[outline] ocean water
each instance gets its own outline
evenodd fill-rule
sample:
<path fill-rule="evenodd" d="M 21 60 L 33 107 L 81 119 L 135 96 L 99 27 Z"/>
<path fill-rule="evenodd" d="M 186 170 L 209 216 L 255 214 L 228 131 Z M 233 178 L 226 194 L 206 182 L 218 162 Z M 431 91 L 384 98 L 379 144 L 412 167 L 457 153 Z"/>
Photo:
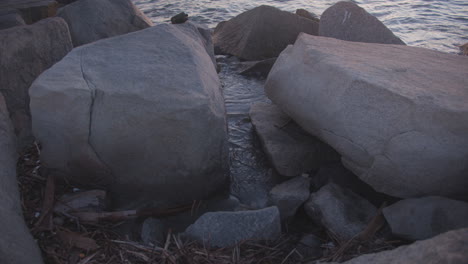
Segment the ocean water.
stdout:
<path fill-rule="evenodd" d="M 468 42 L 468 0 L 359 0 L 353 1 L 378 18 L 399 37 L 409 45 L 428 48 L 451 53 L 455 53 L 459 50 L 453 45 L 459 45 Z M 154 23 L 165 23 L 169 21 L 171 16 L 184 11 L 189 14 L 191 20 L 204 24 L 210 27 L 214 27 L 220 22 L 231 18 L 247 10 L 263 4 L 274 6 L 282 10 L 294 12 L 297 8 L 303 8 L 320 16 L 325 9 L 337 2 L 336 0 L 261 0 L 257 1 L 241 0 L 132 0 Z"/>
<path fill-rule="evenodd" d="M 265 80 L 245 77 L 238 74 L 243 65 L 235 57 L 217 56 L 217 60 L 222 69 L 219 74 L 224 94 L 228 125 L 229 136 L 231 183 L 231 194 L 237 197 L 243 203 L 253 208 L 261 208 L 267 206 L 269 190 L 282 179 L 275 175 L 262 150 L 251 123 L 249 115 L 250 106 L 257 102 L 269 102 L 264 93 L 263 85 Z M 377 17 L 398 36 L 409 45 L 428 48 L 450 53 L 457 53 L 458 49 L 453 45 L 468 42 L 468 0 L 391 0 L 387 1 L 377 0 L 361 0 L 355 2 Z M 297 8 L 303 8 L 319 15 L 328 7 L 337 2 L 330 0 L 263 0 L 258 1 L 238 0 L 133 0 L 140 9 L 157 24 L 170 22 L 170 17 L 181 12 L 188 12 L 190 20 L 203 24 L 213 28 L 220 22 L 231 18 L 247 10 L 263 4 L 274 6 L 286 11 L 294 12 Z"/>

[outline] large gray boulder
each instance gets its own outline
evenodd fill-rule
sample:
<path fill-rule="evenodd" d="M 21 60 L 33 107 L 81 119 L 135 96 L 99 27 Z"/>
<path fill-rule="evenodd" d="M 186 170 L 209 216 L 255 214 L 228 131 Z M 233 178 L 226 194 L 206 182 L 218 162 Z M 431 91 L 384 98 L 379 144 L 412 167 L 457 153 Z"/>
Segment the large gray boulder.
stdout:
<path fill-rule="evenodd" d="M 102 39 L 127 33 L 143 29 L 153 25 L 151 21 L 129 0 L 81 0 L 70 4 L 60 9 L 57 16 L 61 17 L 68 23 L 73 43 L 75 47 Z"/>
<path fill-rule="evenodd" d="M 293 44 L 299 33 L 304 32 L 309 34 L 318 35 L 318 22 L 310 20 L 292 13 L 280 10 L 274 7 L 262 5 L 241 14 L 227 21 L 219 23 L 214 32 L 213 39 L 215 45 L 221 52 L 233 55 L 245 60 L 262 60 L 278 56 L 281 51 L 289 44 Z"/>
<path fill-rule="evenodd" d="M 227 186 L 228 176 L 228 150 L 224 103 L 220 88 L 220 82 L 210 56 L 206 52 L 205 41 L 194 24 L 187 23 L 180 25 L 161 25 L 136 32 L 103 40 L 75 49 L 62 60 L 40 76 L 30 88 L 34 133 L 43 146 L 41 157 L 42 163 L 51 173 L 68 178 L 76 183 L 87 186 L 100 186 L 109 188 L 114 195 L 114 204 L 127 206 L 162 205 L 190 202 L 208 197 Z"/>
<path fill-rule="evenodd" d="M 274 206 L 258 210 L 231 212 L 217 212 L 207 213 L 202 216 L 192 225 L 188 227 L 184 234 L 188 237 L 203 243 L 210 247 L 229 247 L 245 240 L 273 240 L 278 238 L 281 233 L 280 215 L 277 207 Z"/>
<path fill-rule="evenodd" d="M 448 199 L 443 197 L 432 196 L 428 197 L 403 200 L 383 209 L 383 213 L 392 230 L 393 234 L 411 240 L 420 240 L 430 238 L 445 232 L 452 230 L 468 227 L 468 203 L 460 201 Z"/>
<path fill-rule="evenodd" d="M 345 1 L 341 1 L 325 10 L 320 19 L 319 36 L 330 37 L 349 41 L 375 43 L 390 44 L 395 44 L 406 45 L 403 41 L 392 33 L 381 21 L 353 2 Z"/>
<path fill-rule="evenodd" d="M 279 174 L 292 177 L 300 175 L 304 172 L 317 169 L 323 164 L 330 162 L 339 160 L 339 155 L 332 148 L 306 132 L 292 120 L 275 105 L 266 103 L 256 103 L 250 107 L 250 116 L 254 127 L 259 137 L 268 159 Z"/>
<path fill-rule="evenodd" d="M 38 247 L 35 243 L 23 219 L 22 211 L 16 175 L 16 167 L 17 159 L 15 138 L 5 101 L 0 93 L 0 189 L 0 255 L 1 263 L 8 264 L 21 264 L 42 263 L 41 255 Z"/>
<path fill-rule="evenodd" d="M 269 202 L 273 205 L 277 206 L 280 212 L 281 219 L 286 219 L 292 217 L 296 214 L 297 209 L 309 198 L 310 194 L 310 178 L 299 176 L 282 183 L 276 186 L 270 191 L 269 196 Z"/>
<path fill-rule="evenodd" d="M 23 26 L 10 28 L 0 31 L 0 48 L 1 52 L 0 69 L 0 91 L 5 98 L 18 140 L 18 147 L 21 149 L 33 141 L 29 103 L 29 98 L 28 91 L 33 81 L 45 70 L 64 57 L 72 48 L 70 36 L 67 25 L 63 19 L 59 18 L 49 18 L 36 23 L 30 26 Z"/>
<path fill-rule="evenodd" d="M 468 258 L 468 228 L 448 232 L 427 240 L 419 241 L 407 246 L 401 246 L 395 249 L 372 254 L 366 254 L 342 263 L 343 264 L 412 264 L 416 263 L 433 264 L 449 263 L 450 264 L 465 264 Z M 329 262 L 328 262 L 328 264 L 338 264 Z"/>
<path fill-rule="evenodd" d="M 280 55 L 270 73 L 265 85 L 266 95 L 304 129 L 330 145 L 341 154 L 343 164 L 364 181 L 380 192 L 403 198 L 427 195 L 458 196 L 467 196 L 468 180 L 468 111 L 468 74 L 468 58 L 425 49 L 400 45 L 388 45 L 352 42 L 301 34 L 294 45 L 289 47 Z"/>
<path fill-rule="evenodd" d="M 318 191 L 312 194 L 304 206 L 306 213 L 317 223 L 322 225 L 338 237 L 340 240 L 345 241 L 349 240 L 365 229 L 370 221 L 377 213 L 377 209 L 368 201 L 348 189 L 339 186 L 333 183 L 329 183 Z"/>

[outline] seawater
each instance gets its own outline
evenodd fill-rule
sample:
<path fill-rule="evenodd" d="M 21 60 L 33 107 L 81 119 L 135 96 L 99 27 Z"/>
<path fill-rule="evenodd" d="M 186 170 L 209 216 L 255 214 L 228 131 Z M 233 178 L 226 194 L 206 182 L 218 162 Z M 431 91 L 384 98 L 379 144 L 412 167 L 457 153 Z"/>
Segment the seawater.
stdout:
<path fill-rule="evenodd" d="M 262 151 L 253 129 L 249 116 L 250 106 L 257 102 L 269 102 L 263 91 L 264 80 L 255 78 L 247 78 L 238 74 L 242 64 L 234 57 L 218 56 L 217 60 L 222 69 L 219 74 L 223 87 L 228 122 L 231 169 L 231 193 L 243 203 L 253 208 L 261 208 L 267 205 L 268 191 L 279 181 Z M 355 2 L 377 17 L 399 37 L 409 45 L 428 48 L 455 54 L 459 50 L 453 45 L 468 42 L 468 0 L 416 0 L 412 1 L 408 0 L 372 1 L 360 0 Z M 327 0 L 263 0 L 259 1 L 237 0 L 171 0 L 133 0 L 140 9 L 157 24 L 169 22 L 171 16 L 181 12 L 189 13 L 189 19 L 212 28 L 222 21 L 227 20 L 247 10 L 263 4 L 274 6 L 282 10 L 294 12 L 297 8 L 303 8 L 319 15 L 327 8 L 337 1 Z"/>
<path fill-rule="evenodd" d="M 380 20 L 408 45 L 428 48 L 451 53 L 455 53 L 459 50 L 453 45 L 459 45 L 468 42 L 468 0 L 359 0 L 353 1 L 365 9 Z M 180 12 L 189 13 L 190 19 L 213 28 L 220 22 L 231 18 L 245 11 L 264 4 L 274 6 L 282 10 L 294 12 L 297 8 L 303 8 L 320 16 L 325 9 L 337 2 L 336 0 L 263 0 L 257 1 L 239 0 L 132 0 L 155 23 L 167 23 L 172 16 Z"/>

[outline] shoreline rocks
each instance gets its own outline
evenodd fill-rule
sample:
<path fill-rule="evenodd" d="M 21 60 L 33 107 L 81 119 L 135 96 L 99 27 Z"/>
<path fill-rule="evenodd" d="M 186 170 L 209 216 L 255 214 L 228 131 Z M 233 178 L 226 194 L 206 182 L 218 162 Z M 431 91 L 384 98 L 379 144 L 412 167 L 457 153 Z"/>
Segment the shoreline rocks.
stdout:
<path fill-rule="evenodd" d="M 373 187 L 376 191 L 403 198 L 436 195 L 462 199 L 467 196 L 468 132 L 468 76 L 465 70 L 468 66 L 466 57 L 447 54 L 431 50 L 400 45 L 389 45 L 352 42 L 301 34 L 295 44 L 283 51 L 270 72 L 265 85 L 267 96 L 304 129 L 327 143 L 341 154 L 343 164 L 365 182 Z"/>
<path fill-rule="evenodd" d="M 330 37 L 343 40 L 359 42 L 406 45 L 403 41 L 392 33 L 386 26 L 375 17 L 370 14 L 364 9 L 352 2 L 342 1 L 337 3 L 325 10 L 320 19 L 319 36 Z"/>
<path fill-rule="evenodd" d="M 299 33 L 304 32 L 309 34 L 318 35 L 318 23 L 311 20 L 286 11 L 282 11 L 274 7 L 263 5 L 240 14 L 227 21 L 219 23 L 214 32 L 213 37 L 214 44 L 222 53 L 234 55 L 243 60 L 262 60 L 277 57 L 282 50 L 289 44 L 293 44 Z"/>
<path fill-rule="evenodd" d="M 179 25 L 164 24 L 128 34 L 101 40 L 73 50 L 61 61 L 40 76 L 31 87 L 30 91 L 34 133 L 43 146 L 41 154 L 42 164 L 50 173 L 86 187 L 105 187 L 110 189 L 115 207 L 126 208 L 165 206 L 188 203 L 225 191 L 229 180 L 227 136 L 224 103 L 217 74 L 211 59 L 206 50 L 206 42 L 194 24 L 186 23 Z"/>

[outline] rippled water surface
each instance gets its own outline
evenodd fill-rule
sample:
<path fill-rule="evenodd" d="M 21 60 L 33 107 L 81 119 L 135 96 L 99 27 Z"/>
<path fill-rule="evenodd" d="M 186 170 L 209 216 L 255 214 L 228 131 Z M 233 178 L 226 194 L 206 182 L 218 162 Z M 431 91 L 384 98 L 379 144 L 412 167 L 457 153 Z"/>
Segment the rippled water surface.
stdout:
<path fill-rule="evenodd" d="M 260 147 L 249 118 L 249 110 L 251 105 L 256 102 L 268 102 L 263 90 L 264 80 L 243 77 L 237 73 L 242 65 L 235 57 L 218 56 L 218 62 L 221 66 L 222 70 L 219 75 L 223 86 L 229 130 L 229 140 L 232 182 L 231 187 L 232 194 L 236 196 L 245 204 L 255 208 L 260 208 L 266 205 L 269 190 L 278 182 Z M 385 1 L 371 0 L 354 1 L 377 17 L 398 36 L 409 45 L 429 48 L 445 52 L 455 53 L 459 50 L 453 45 L 468 42 L 468 0 L 454 0 L 450 1 L 434 0 L 393 0 Z M 247 10 L 263 4 L 274 6 L 286 11 L 294 11 L 299 8 L 304 8 L 319 15 L 328 7 L 336 2 L 331 0 L 262 0 L 258 1 L 240 0 L 220 0 L 216 1 L 200 0 L 133 0 L 139 8 L 156 23 L 164 23 L 169 22 L 171 16 L 184 11 L 189 14 L 191 20 L 213 28 L 220 22 L 231 18 Z"/>
<path fill-rule="evenodd" d="M 452 53 L 458 52 L 454 45 L 468 42 L 468 0 L 359 0 L 355 2 L 377 17 L 398 36 L 409 45 L 429 48 Z M 336 0 L 262 0 L 256 1 L 240 0 L 133 0 L 141 10 L 156 23 L 168 22 L 171 16 L 183 11 L 189 14 L 190 19 L 214 28 L 220 21 L 229 19 L 247 10 L 263 4 L 274 6 L 286 11 L 294 11 L 298 8 L 304 8 L 319 15 L 328 7 L 337 2 Z"/>

